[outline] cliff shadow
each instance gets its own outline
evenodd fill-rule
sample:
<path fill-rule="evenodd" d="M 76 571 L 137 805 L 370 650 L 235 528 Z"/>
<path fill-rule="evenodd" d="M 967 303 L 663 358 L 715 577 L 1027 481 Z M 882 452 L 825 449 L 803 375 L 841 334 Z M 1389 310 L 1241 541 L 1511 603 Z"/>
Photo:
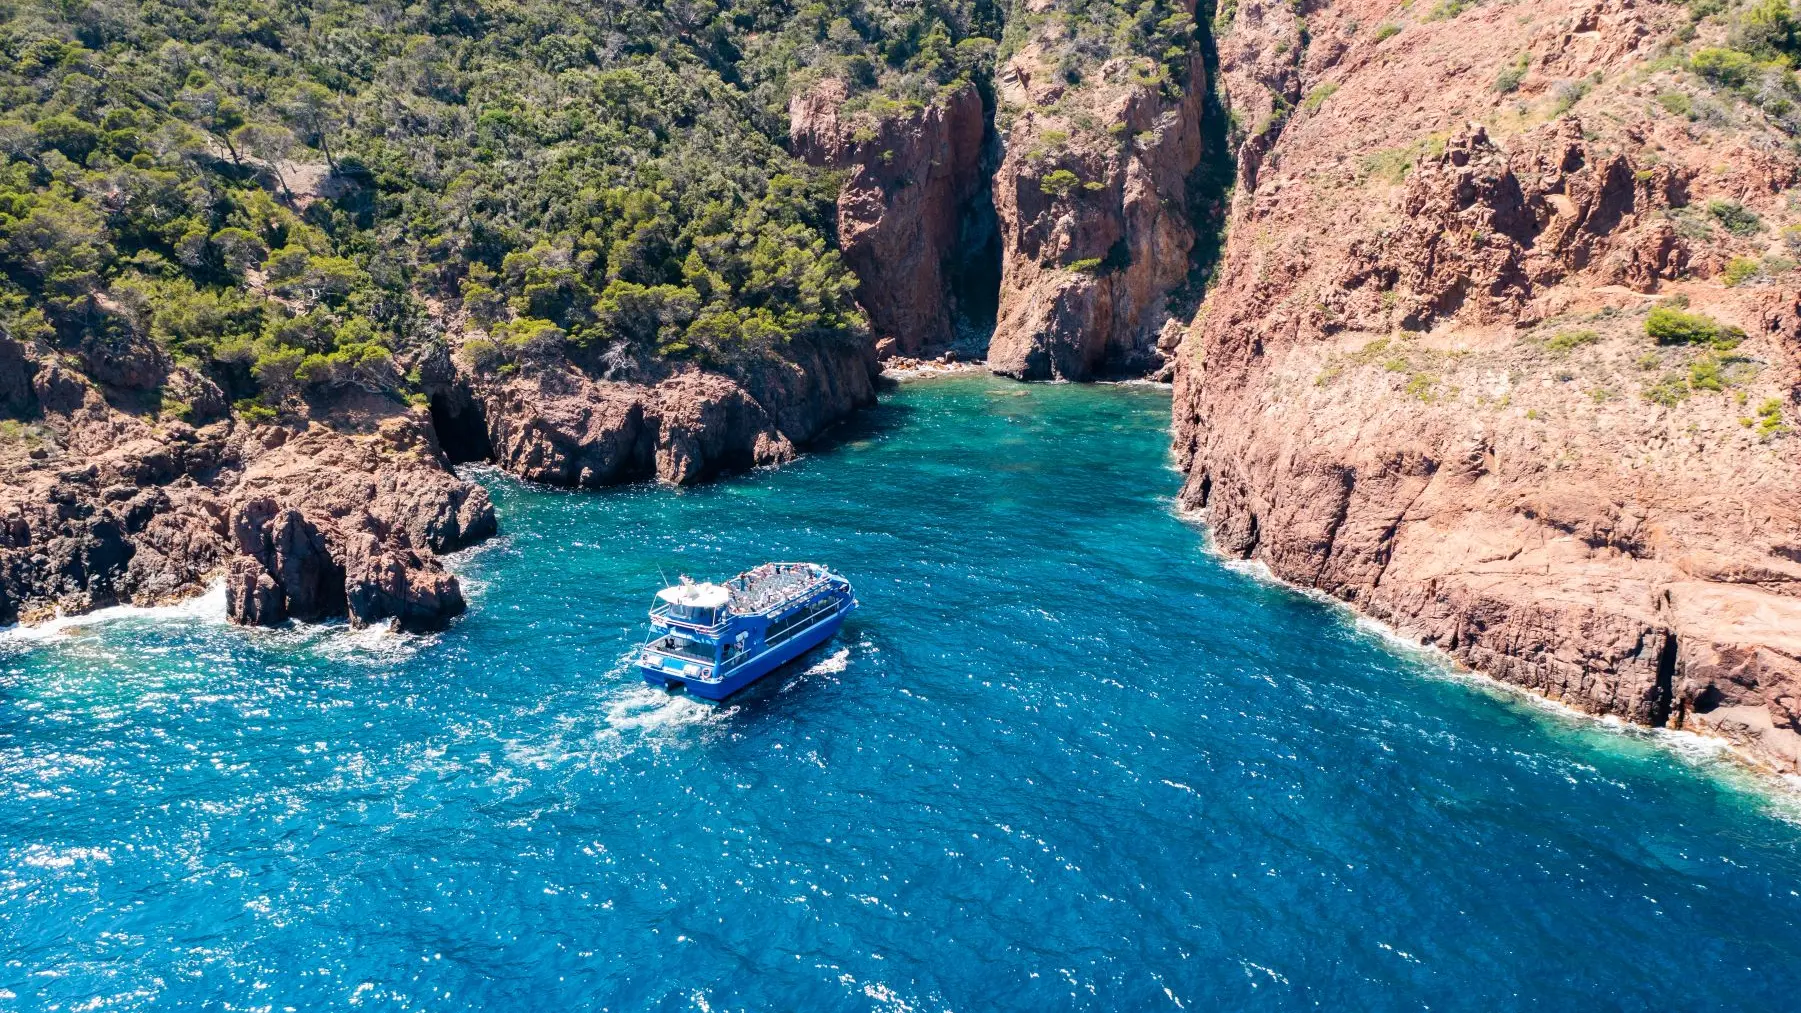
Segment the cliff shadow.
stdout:
<path fill-rule="evenodd" d="M 977 84 L 983 102 L 984 124 L 979 188 L 959 208 L 959 237 L 956 250 L 944 268 L 956 337 L 952 346 L 957 352 L 984 359 L 998 320 L 998 306 L 1002 275 L 1002 250 L 998 215 L 993 200 L 993 181 L 1004 151 L 995 122 L 995 98 L 991 82 L 983 81 Z"/>
<path fill-rule="evenodd" d="M 879 397 L 876 403 L 858 410 L 828 428 L 806 443 L 804 448 L 807 456 L 823 456 L 831 454 L 846 446 L 882 437 L 908 424 L 917 409 L 910 405 L 898 403 L 887 397 Z M 882 394 L 892 393 L 898 386 L 898 382 L 889 377 L 881 377 L 878 382 Z"/>
<path fill-rule="evenodd" d="M 470 392 L 460 385 L 450 389 L 432 393 L 429 399 L 429 413 L 441 448 L 452 464 L 493 461 L 494 453 L 483 408 Z"/>
<path fill-rule="evenodd" d="M 1212 29 L 1215 4 L 1204 0 L 1195 9 L 1206 79 L 1200 126 L 1203 149 L 1201 160 L 1185 181 L 1190 223 L 1196 238 L 1189 255 L 1188 273 L 1182 285 L 1168 294 L 1167 308 L 1172 318 L 1191 320 L 1205 297 L 1211 280 L 1224 251 L 1229 211 L 1237 177 L 1237 145 L 1230 116 L 1219 94 L 1219 55 Z"/>

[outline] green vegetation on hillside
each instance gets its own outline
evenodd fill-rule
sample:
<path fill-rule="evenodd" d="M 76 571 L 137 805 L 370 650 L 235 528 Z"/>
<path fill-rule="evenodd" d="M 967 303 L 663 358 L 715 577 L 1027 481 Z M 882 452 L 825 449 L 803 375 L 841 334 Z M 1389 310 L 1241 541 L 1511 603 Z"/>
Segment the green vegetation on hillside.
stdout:
<path fill-rule="evenodd" d="M 1687 312 L 1675 306 L 1657 306 L 1646 317 L 1645 332 L 1660 345 L 1705 345 L 1722 350 L 1734 348 L 1746 338 L 1743 331 L 1704 315 Z"/>
<path fill-rule="evenodd" d="M 158 344 L 171 359 L 212 376 L 233 399 L 256 397 L 264 410 L 305 389 L 345 384 L 404 391 L 408 359 L 463 319 L 489 336 L 471 352 L 491 368 L 566 354 L 608 371 L 674 358 L 722 365 L 779 350 L 790 340 L 860 340 L 864 325 L 834 243 L 834 180 L 784 152 L 786 101 L 795 89 L 832 74 L 885 101 L 911 101 L 989 71 L 1002 19 L 992 0 L 883 0 L 559 3 L 554 0 L 440 0 L 410 5 L 326 0 L 104 0 L 83 4 L 0 0 L 0 333 L 90 362 Z M 1163 17 L 1167 2 L 1144 0 L 1142 17 Z"/>
<path fill-rule="evenodd" d="M 1169 96 L 1177 97 L 1192 83 L 1189 79 L 1190 56 L 1196 43 L 1197 23 L 1184 4 L 1170 0 L 1063 0 L 1037 12 L 1022 3 L 1009 15 L 999 49 L 1002 59 L 1027 45 L 1036 45 L 1067 85 L 1078 86 L 1085 83 L 1090 72 L 1115 57 L 1148 60 L 1134 71 L 1141 83 L 1158 83 Z"/>
<path fill-rule="evenodd" d="M 1801 58 L 1801 20 L 1791 0 L 1753 0 L 1733 7 L 1705 0 L 1691 5 L 1691 12 L 1697 21 L 1707 18 L 1723 19 L 1727 26 L 1725 45 L 1700 47 L 1689 56 L 1689 68 L 1697 75 L 1722 91 L 1734 94 L 1764 112 L 1771 120 L 1790 134 L 1801 133 L 1801 83 L 1796 82 L 1795 69 Z"/>

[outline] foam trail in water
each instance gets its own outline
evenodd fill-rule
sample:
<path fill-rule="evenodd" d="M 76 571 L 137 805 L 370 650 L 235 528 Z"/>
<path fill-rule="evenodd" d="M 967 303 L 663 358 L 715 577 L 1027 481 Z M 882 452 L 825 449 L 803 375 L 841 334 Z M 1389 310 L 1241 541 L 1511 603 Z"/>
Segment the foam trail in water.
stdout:
<path fill-rule="evenodd" d="M 0 646 L 15 644 L 26 645 L 48 642 L 84 628 L 125 620 L 138 619 L 157 621 L 177 620 L 189 622 L 226 623 L 226 601 L 225 586 L 223 580 L 212 583 L 202 594 L 170 604 L 154 606 L 113 606 L 78 615 L 59 615 L 53 619 L 33 625 L 17 625 L 0 628 Z"/>
<path fill-rule="evenodd" d="M 603 702 L 602 727 L 595 736 L 602 755 L 614 760 L 636 748 L 647 747 L 658 752 L 666 745 L 690 745 L 699 739 L 696 734 L 721 726 L 736 709 L 712 705 L 694 698 L 675 694 L 644 684 L 637 684 Z"/>
<path fill-rule="evenodd" d="M 802 674 L 807 675 L 834 674 L 843 672 L 848 667 L 850 652 L 848 647 L 844 647 L 806 669 Z"/>

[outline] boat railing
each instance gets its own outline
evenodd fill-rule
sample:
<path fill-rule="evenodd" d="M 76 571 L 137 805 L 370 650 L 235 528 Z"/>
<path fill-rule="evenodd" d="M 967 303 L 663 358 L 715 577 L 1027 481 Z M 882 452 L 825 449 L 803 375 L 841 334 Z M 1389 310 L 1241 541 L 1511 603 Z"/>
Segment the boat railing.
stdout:
<path fill-rule="evenodd" d="M 714 660 L 711 655 L 705 655 L 679 648 L 663 646 L 659 641 L 652 641 L 644 645 L 646 650 L 652 653 L 663 655 L 674 658 L 706 664 L 712 664 Z"/>
<path fill-rule="evenodd" d="M 765 615 L 790 604 L 797 600 L 815 593 L 832 582 L 829 576 L 821 575 L 817 579 L 786 595 L 761 607 L 737 611 L 737 601 L 733 603 L 733 615 Z"/>
<path fill-rule="evenodd" d="M 802 598 L 815 593 L 830 584 L 830 578 L 822 578 L 759 608 L 747 608 L 740 610 L 737 602 L 722 612 L 722 619 L 709 626 L 670 615 L 670 606 L 662 605 L 654 608 L 649 612 L 652 619 L 672 628 L 678 628 L 708 635 L 716 635 L 724 630 L 734 617 L 769 614 Z"/>

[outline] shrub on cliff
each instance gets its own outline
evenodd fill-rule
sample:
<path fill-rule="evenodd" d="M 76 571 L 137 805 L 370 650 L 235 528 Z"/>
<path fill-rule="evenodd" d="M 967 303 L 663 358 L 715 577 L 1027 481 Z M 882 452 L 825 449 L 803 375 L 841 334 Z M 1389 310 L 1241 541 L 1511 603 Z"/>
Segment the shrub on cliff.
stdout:
<path fill-rule="evenodd" d="M 460 356 L 476 371 L 484 373 L 496 370 L 504 363 L 504 356 L 497 344 L 491 340 L 477 337 L 466 340 L 459 351 Z"/>
<path fill-rule="evenodd" d="M 1765 439 L 1786 433 L 1790 430 L 1784 423 L 1783 406 L 1778 398 L 1769 398 L 1762 402 L 1758 409 L 1758 434 Z"/>
<path fill-rule="evenodd" d="M 1763 223 L 1758 215 L 1737 201 L 1725 199 L 1715 199 L 1708 202 L 1707 211 L 1721 226 L 1734 235 L 1742 237 L 1749 237 L 1763 230 Z"/>
<path fill-rule="evenodd" d="M 1686 312 L 1672 306 L 1660 306 L 1653 309 L 1647 317 L 1645 326 L 1646 334 L 1662 345 L 1701 344 L 1724 350 L 1735 347 L 1744 340 L 1745 334 L 1739 328 L 1724 324 L 1704 315 Z"/>
<path fill-rule="evenodd" d="M 1080 176 L 1067 169 L 1060 168 L 1045 174 L 1039 180 L 1039 188 L 1045 193 L 1057 198 L 1065 198 L 1081 184 Z"/>
<path fill-rule="evenodd" d="M 1697 51 L 1690 59 L 1690 68 L 1701 77 L 1713 83 L 1731 88 L 1740 87 L 1748 83 L 1759 67 L 1759 61 L 1750 55 L 1736 50 L 1720 47 L 1709 47 Z"/>
<path fill-rule="evenodd" d="M 1728 287 L 1736 287 L 1757 277 L 1762 269 L 1761 262 L 1754 258 L 1735 257 L 1728 264 L 1721 274 L 1722 283 Z"/>
<path fill-rule="evenodd" d="M 1529 54 L 1521 53 L 1514 62 L 1506 66 L 1499 72 L 1493 86 L 1494 90 L 1502 94 L 1510 94 L 1518 90 L 1529 71 Z"/>

